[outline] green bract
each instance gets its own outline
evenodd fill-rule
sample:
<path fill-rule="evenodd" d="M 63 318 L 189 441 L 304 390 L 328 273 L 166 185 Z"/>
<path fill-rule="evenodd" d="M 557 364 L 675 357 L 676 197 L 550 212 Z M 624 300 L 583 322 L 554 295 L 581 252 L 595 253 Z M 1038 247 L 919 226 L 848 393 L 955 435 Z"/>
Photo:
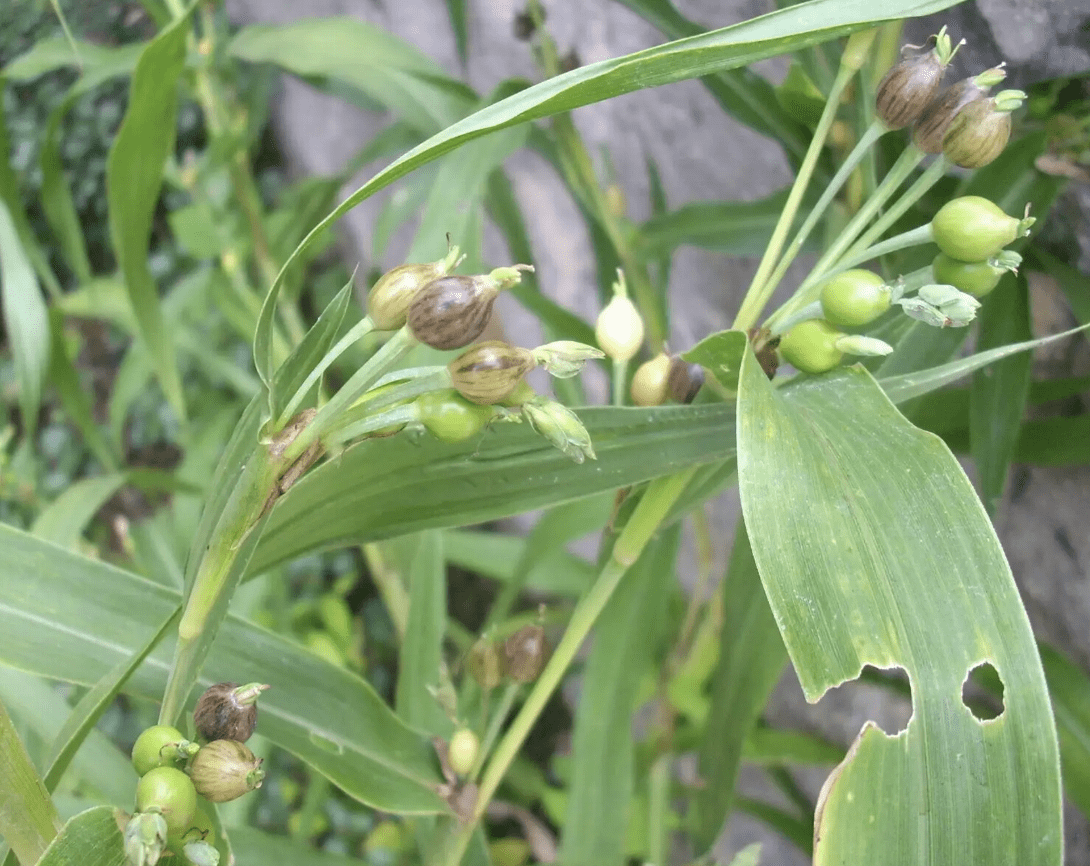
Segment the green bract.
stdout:
<path fill-rule="evenodd" d="M 973 262 L 965 262 L 952 258 L 944 253 L 939 253 L 933 261 L 932 266 L 935 282 L 950 285 L 975 297 L 982 297 L 993 290 L 1007 269 L 996 266 L 991 261 Z"/>
<path fill-rule="evenodd" d="M 812 319 L 797 324 L 781 338 L 779 346 L 781 356 L 800 371 L 813 374 L 825 372 L 838 365 L 844 353 L 835 346 L 836 341 L 844 335 L 823 319 Z"/>
<path fill-rule="evenodd" d="M 876 273 L 863 269 L 852 269 L 837 275 L 822 287 L 820 300 L 825 319 L 832 324 L 842 327 L 854 327 L 867 324 L 889 309 L 892 291 Z"/>
<path fill-rule="evenodd" d="M 197 796 L 193 781 L 183 772 L 173 767 L 157 767 L 148 771 L 138 782 L 136 792 L 136 810 L 142 812 L 158 812 L 165 820 L 169 833 L 180 833 L 185 831 L 194 815 L 196 808 Z"/>
<path fill-rule="evenodd" d="M 134 744 L 131 757 L 133 766 L 139 776 L 143 776 L 155 767 L 171 766 L 179 759 L 176 748 L 168 748 L 187 741 L 185 737 L 174 727 L 163 725 L 155 725 L 144 730 L 139 736 Z"/>
<path fill-rule="evenodd" d="M 952 258 L 964 262 L 981 262 L 985 261 L 1019 236 L 1024 222 L 1006 214 L 995 204 L 987 199 L 977 196 L 964 196 L 946 203 L 936 214 L 931 223 L 934 241 L 942 251 Z"/>
<path fill-rule="evenodd" d="M 479 405 L 468 401 L 451 388 L 422 395 L 416 402 L 419 412 L 419 419 L 426 429 L 443 442 L 452 443 L 462 441 L 481 432 L 492 418 L 494 413 L 491 407 Z"/>

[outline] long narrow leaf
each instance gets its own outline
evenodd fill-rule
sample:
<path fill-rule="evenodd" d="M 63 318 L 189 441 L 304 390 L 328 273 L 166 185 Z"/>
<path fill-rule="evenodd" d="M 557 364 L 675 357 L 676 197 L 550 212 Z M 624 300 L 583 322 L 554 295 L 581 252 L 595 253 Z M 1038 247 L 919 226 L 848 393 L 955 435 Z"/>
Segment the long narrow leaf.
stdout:
<path fill-rule="evenodd" d="M 60 822 L 55 808 L 2 702 L 0 702 L 0 835 L 9 845 L 20 862 L 26 864 L 37 863 L 60 828 Z"/>
<path fill-rule="evenodd" d="M 133 75 L 128 108 L 109 155 L 107 165 L 107 196 L 111 238 L 140 329 L 141 338 L 149 353 L 167 399 L 180 416 L 185 417 L 184 401 L 173 341 L 169 339 L 156 289 L 147 264 L 152 219 L 161 188 L 164 165 L 174 149 L 179 79 L 184 68 L 189 16 L 188 11 L 158 35 L 142 52 Z"/>
<path fill-rule="evenodd" d="M 255 625 L 228 616 L 205 665 L 204 685 L 225 680 L 272 683 L 261 704 L 261 732 L 271 741 L 293 752 L 352 796 L 386 812 L 445 812 L 445 806 L 433 789 L 440 780 L 431 745 L 407 728 L 364 680 Z M 117 664 L 131 658 L 181 602 L 181 593 L 46 543 L 10 527 L 0 526 L 0 632 L 0 662 L 46 677 L 93 685 Z M 126 683 L 125 692 L 149 699 L 161 698 L 173 655 L 172 645 L 159 645 Z"/>
<path fill-rule="evenodd" d="M 126 812 L 107 806 L 97 806 L 75 816 L 66 823 L 37 866 L 72 866 L 77 863 L 81 866 L 126 866 L 129 862 L 124 849 L 122 831 L 127 819 Z"/>
<path fill-rule="evenodd" d="M 787 654 L 765 595 L 744 524 L 740 519 L 729 566 L 721 587 L 724 615 L 720 638 L 719 658 L 712 682 L 712 703 L 699 748 L 699 771 L 705 785 L 694 800 L 695 840 L 700 851 L 709 849 L 717 838 L 731 810 L 744 745 L 787 661 Z"/>
<path fill-rule="evenodd" d="M 680 528 L 677 524 L 647 546 L 611 598 L 595 626 L 594 644 L 587 666 L 573 734 L 573 771 L 563 832 L 561 860 L 567 866 L 620 866 L 627 863 L 625 841 L 634 787 L 635 746 L 632 729 L 639 684 L 652 660 L 653 642 L 648 638 L 654 632 L 666 598 L 666 589 L 673 572 Z"/>
<path fill-rule="evenodd" d="M 644 409 L 603 408 L 580 410 L 579 415 L 591 435 L 598 459 L 577 465 L 524 426 L 506 425 L 485 433 L 480 440 L 447 445 L 431 439 L 419 446 L 407 434 L 365 441 L 311 471 L 282 498 L 273 511 L 250 571 L 255 573 L 306 552 L 367 542 L 430 528 L 464 526 L 561 503 L 679 471 L 685 467 L 724 460 L 734 453 L 730 433 L 734 409 L 718 403 L 714 405 Z"/>
<path fill-rule="evenodd" d="M 905 668 L 912 683 L 914 714 L 906 730 L 892 739 L 869 722 L 825 787 L 816 818 L 815 864 L 850 863 L 916 864 L 965 863 L 1059 865 L 1062 843 L 1058 748 L 1043 673 L 1029 624 L 994 530 L 964 473 L 942 442 L 908 424 L 865 371 L 856 368 L 816 378 L 803 386 L 778 394 L 747 352 L 739 389 L 738 466 L 743 511 L 766 592 L 807 698 L 816 700 L 829 688 L 857 676 L 864 665 Z M 961 688 L 971 669 L 987 661 L 1004 681 L 1004 713 L 983 723 L 962 703 Z"/>
<path fill-rule="evenodd" d="M 50 334 L 47 310 L 36 275 L 18 234 L 15 223 L 7 206 L 0 200 L 0 287 L 3 315 L 19 388 L 19 402 L 22 420 L 27 436 L 32 439 L 37 428 L 37 420 L 42 390 L 50 359 Z"/>

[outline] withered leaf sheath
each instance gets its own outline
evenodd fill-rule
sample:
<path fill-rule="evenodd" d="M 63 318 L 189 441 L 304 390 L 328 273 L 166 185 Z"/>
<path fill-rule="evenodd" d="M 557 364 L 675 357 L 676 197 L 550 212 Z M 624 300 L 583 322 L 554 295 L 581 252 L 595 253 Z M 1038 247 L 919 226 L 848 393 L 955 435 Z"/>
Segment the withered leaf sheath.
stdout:
<path fill-rule="evenodd" d="M 194 722 L 199 737 L 208 741 L 224 739 L 245 742 L 253 734 L 257 719 L 257 697 L 268 685 L 256 683 L 239 686 L 235 683 L 225 682 L 210 686 L 198 701 L 194 711 Z"/>
<path fill-rule="evenodd" d="M 929 50 L 923 53 L 906 58 L 889 70 L 880 82 L 876 94 L 876 113 L 890 130 L 901 129 L 915 121 L 931 101 L 941 84 L 946 68 L 935 51 Z"/>
<path fill-rule="evenodd" d="M 217 803 L 233 800 L 259 787 L 264 779 L 265 773 L 261 766 L 263 759 L 256 758 L 250 749 L 242 743 L 221 738 L 203 746 L 191 763 L 188 771 L 198 794 L 208 800 Z"/>
<path fill-rule="evenodd" d="M 929 103 L 917 121 L 913 133 L 913 142 L 918 148 L 926 153 L 937 154 L 943 151 L 943 139 L 949 127 L 959 113 L 971 103 L 984 97 L 989 89 L 1005 77 L 1005 72 L 998 66 L 977 76 L 964 79 L 942 92 Z"/>
<path fill-rule="evenodd" d="M 518 386 L 524 375 L 536 366 L 534 355 L 530 350 L 510 345 L 502 341 L 486 341 L 473 346 L 449 364 L 448 368 L 453 386 L 469 401 L 482 405 L 493 405 L 507 398 Z"/>
<path fill-rule="evenodd" d="M 692 402 L 704 382 L 704 371 L 700 365 L 689 363 L 679 356 L 672 356 L 667 379 L 667 393 L 669 398 L 679 403 L 687 404 Z"/>

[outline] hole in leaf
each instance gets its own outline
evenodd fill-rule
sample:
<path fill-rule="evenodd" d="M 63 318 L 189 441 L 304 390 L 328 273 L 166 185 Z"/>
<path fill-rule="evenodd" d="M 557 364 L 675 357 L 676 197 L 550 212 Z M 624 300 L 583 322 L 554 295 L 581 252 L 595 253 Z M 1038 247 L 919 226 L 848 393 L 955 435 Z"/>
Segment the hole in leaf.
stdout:
<path fill-rule="evenodd" d="M 978 721 L 989 721 L 998 718 L 1004 712 L 1004 684 L 996 668 L 990 662 L 982 662 L 970 669 L 962 687 L 962 701 Z"/>
<path fill-rule="evenodd" d="M 857 679 L 847 681 L 827 692 L 821 699 L 817 712 L 822 720 L 820 726 L 824 734 L 832 740 L 853 739 L 866 723 L 871 722 L 892 738 L 906 731 L 913 714 L 911 682 L 906 671 L 902 667 L 879 668 L 866 664 Z"/>

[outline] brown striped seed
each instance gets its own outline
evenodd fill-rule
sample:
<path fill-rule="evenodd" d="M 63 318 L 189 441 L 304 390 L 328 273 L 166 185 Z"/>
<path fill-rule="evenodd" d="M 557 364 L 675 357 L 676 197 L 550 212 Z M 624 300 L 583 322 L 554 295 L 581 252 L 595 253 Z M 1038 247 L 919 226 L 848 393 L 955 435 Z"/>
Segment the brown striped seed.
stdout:
<path fill-rule="evenodd" d="M 452 384 L 464 398 L 481 405 L 493 405 L 505 399 L 518 387 L 524 375 L 536 366 L 533 353 L 524 348 L 512 346 L 502 341 L 486 341 L 470 348 L 448 365 Z"/>

